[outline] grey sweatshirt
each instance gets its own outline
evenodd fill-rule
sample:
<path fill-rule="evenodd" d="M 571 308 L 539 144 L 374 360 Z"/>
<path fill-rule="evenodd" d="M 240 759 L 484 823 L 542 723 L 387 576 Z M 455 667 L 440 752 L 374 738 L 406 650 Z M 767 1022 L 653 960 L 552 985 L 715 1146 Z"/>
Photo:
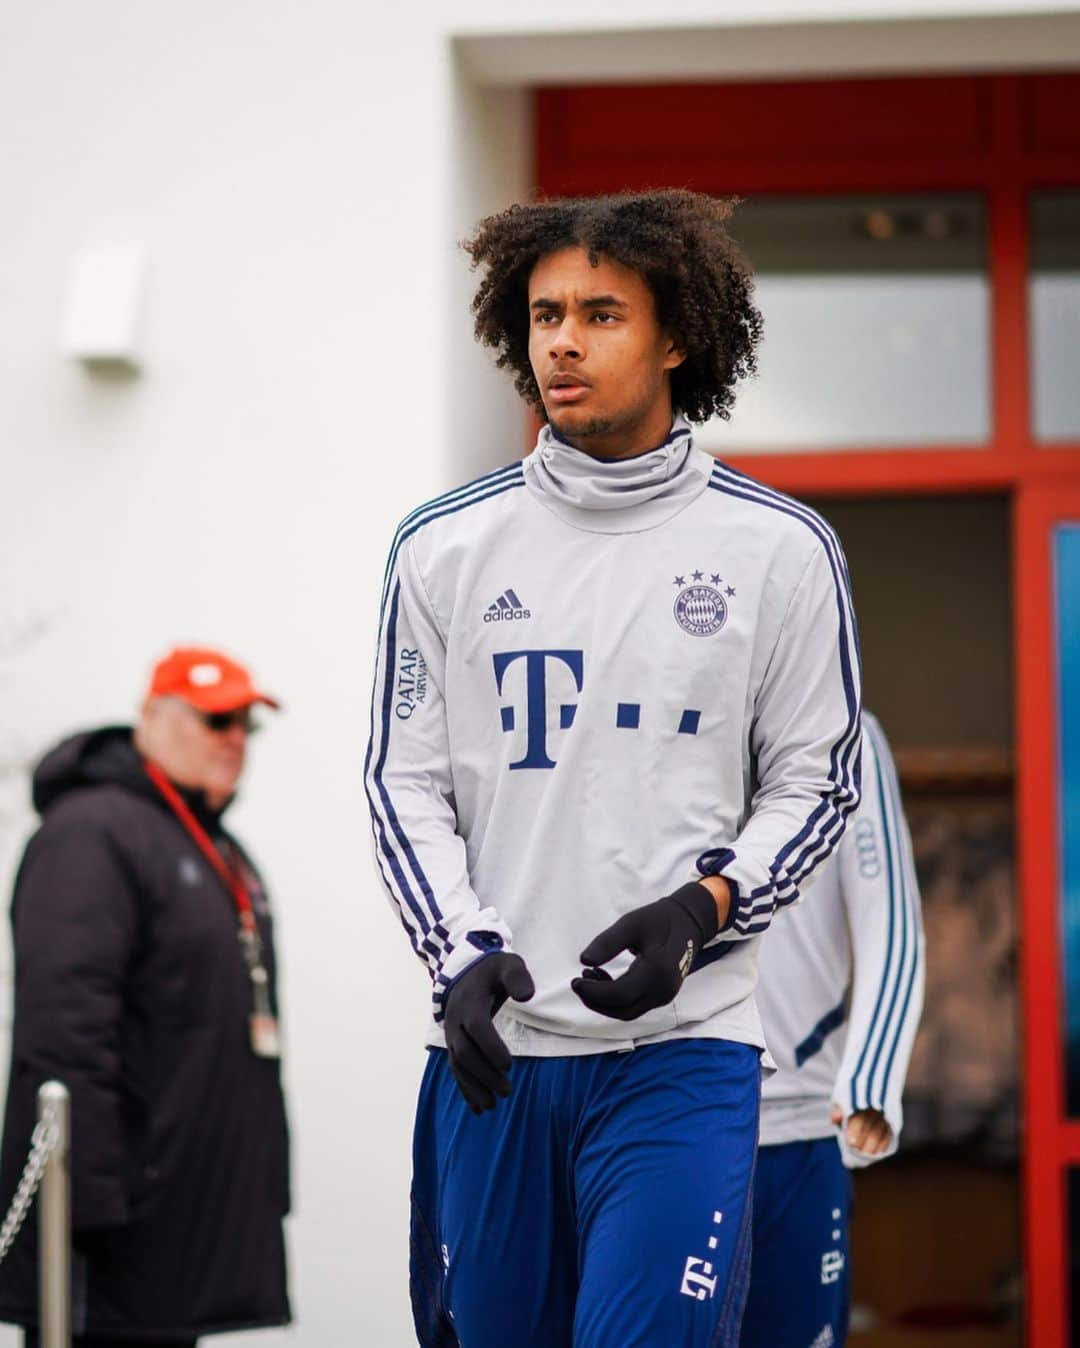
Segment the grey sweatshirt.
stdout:
<path fill-rule="evenodd" d="M 754 998 L 759 937 L 836 845 L 859 795 L 860 691 L 857 640 L 845 562 L 837 538 L 813 511 L 729 469 L 694 447 L 690 427 L 679 417 L 663 446 L 633 459 L 602 463 L 567 445 L 545 427 L 529 457 L 418 508 L 397 529 L 385 577 L 366 775 L 378 864 L 394 907 L 434 986 L 430 1043 L 437 1044 L 446 992 L 472 963 L 494 949 L 514 949 L 525 959 L 538 988 L 531 1002 L 504 1007 L 497 1022 L 513 1053 L 545 1056 L 591 1053 L 673 1038 L 716 1037 L 765 1046 Z M 588 1011 L 571 990 L 583 946 L 619 916 L 699 875 L 726 876 L 735 895 L 727 925 L 701 953 L 674 1002 L 627 1024 Z"/>

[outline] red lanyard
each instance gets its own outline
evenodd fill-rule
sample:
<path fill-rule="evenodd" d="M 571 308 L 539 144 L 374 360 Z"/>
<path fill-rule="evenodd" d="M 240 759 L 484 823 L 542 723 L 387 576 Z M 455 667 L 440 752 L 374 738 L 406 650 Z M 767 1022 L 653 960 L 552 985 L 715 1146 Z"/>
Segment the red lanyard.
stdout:
<path fill-rule="evenodd" d="M 233 899 L 242 929 L 247 932 L 254 932 L 256 927 L 251 900 L 240 874 L 228 865 L 186 803 L 158 765 L 149 760 L 144 760 L 144 766 L 148 775 L 215 871 Z"/>

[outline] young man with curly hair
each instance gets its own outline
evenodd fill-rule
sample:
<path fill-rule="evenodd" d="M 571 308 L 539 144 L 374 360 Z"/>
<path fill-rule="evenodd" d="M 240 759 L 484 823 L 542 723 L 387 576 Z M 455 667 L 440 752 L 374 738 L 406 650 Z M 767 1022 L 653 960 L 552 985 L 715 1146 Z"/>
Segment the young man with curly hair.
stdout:
<path fill-rule="evenodd" d="M 483 221 L 465 247 L 483 275 L 474 303 L 476 332 L 545 423 L 529 457 L 418 508 L 400 525 L 387 566 L 366 775 L 380 869 L 402 923 L 433 981 L 433 1016 L 414 1139 L 411 1283 L 417 1338 L 427 1348 L 735 1348 L 745 1292 L 763 1038 L 754 1002 L 758 938 L 834 847 L 858 798 L 860 717 L 857 643 L 845 563 L 834 535 L 812 511 L 723 466 L 695 447 L 690 423 L 729 414 L 736 381 L 752 372 L 761 327 L 748 266 L 724 229 L 731 204 L 685 191 L 520 205 Z"/>

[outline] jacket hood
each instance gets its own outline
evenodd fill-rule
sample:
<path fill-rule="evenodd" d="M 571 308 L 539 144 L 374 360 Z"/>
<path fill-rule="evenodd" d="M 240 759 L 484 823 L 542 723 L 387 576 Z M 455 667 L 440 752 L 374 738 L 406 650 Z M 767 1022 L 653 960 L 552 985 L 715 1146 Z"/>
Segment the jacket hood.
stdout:
<path fill-rule="evenodd" d="M 35 768 L 32 779 L 32 798 L 35 809 L 42 816 L 70 791 L 106 784 L 117 786 L 168 807 L 145 771 L 133 741 L 132 726 L 108 726 L 68 737 L 43 757 Z M 177 788 L 204 826 L 214 826 L 220 816 L 208 810 L 203 792 Z"/>

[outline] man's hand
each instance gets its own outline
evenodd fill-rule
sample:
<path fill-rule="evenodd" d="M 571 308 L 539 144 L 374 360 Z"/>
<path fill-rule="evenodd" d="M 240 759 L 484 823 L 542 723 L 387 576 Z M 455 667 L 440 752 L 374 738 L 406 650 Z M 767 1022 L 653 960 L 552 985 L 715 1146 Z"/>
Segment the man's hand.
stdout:
<path fill-rule="evenodd" d="M 452 987 L 445 1004 L 444 1029 L 451 1070 L 463 1096 L 474 1115 L 495 1107 L 496 1096 L 507 1097 L 512 1089 L 508 1074 L 513 1056 L 493 1026 L 493 1018 L 509 997 L 521 1003 L 534 996 L 535 984 L 522 958 L 516 954 L 500 952 L 486 955 L 469 967 Z"/>
<path fill-rule="evenodd" d="M 581 954 L 584 975 L 571 981 L 573 990 L 587 1007 L 606 1016 L 626 1022 L 672 1001 L 682 985 L 698 952 L 719 930 L 718 901 L 709 887 L 692 881 L 670 895 L 628 913 L 598 935 Z M 601 967 L 625 949 L 636 956 L 629 969 L 614 981 Z"/>
<path fill-rule="evenodd" d="M 849 1116 L 845 1133 L 845 1140 L 851 1148 L 870 1156 L 882 1155 L 887 1149 L 892 1139 L 892 1129 L 881 1112 L 873 1109 L 864 1109 Z M 843 1122 L 843 1110 L 838 1106 L 833 1106 L 832 1123 L 838 1126 Z"/>

